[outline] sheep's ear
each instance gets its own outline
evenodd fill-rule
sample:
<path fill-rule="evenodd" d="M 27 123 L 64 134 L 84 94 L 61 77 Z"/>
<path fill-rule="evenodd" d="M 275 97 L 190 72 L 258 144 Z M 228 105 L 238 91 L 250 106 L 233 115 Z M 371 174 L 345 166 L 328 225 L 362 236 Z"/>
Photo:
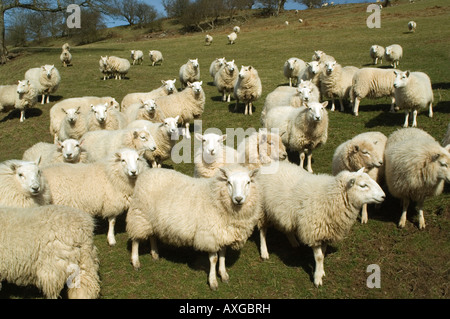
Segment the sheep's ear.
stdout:
<path fill-rule="evenodd" d="M 410 72 L 408 69 L 406 72 L 406 76 L 409 77 L 410 76 Z"/>
<path fill-rule="evenodd" d="M 349 188 L 353 187 L 354 183 L 355 185 L 355 180 L 353 177 L 352 180 L 351 178 L 347 184 L 347 188 Z"/>
<path fill-rule="evenodd" d="M 203 141 L 203 135 L 199 133 L 195 133 L 194 135 L 197 140 L 202 141 Z"/>
<path fill-rule="evenodd" d="M 393 71 L 396 76 L 398 75 L 398 71 L 395 70 Z"/>
<path fill-rule="evenodd" d="M 163 84 L 166 84 L 166 81 L 165 80 L 161 80 L 162 85 Z"/>
<path fill-rule="evenodd" d="M 357 172 L 359 174 L 360 174 L 364 173 L 365 167 L 360 168 Z"/>
<path fill-rule="evenodd" d="M 227 136 L 226 134 L 225 134 L 221 136 L 221 141 L 224 142 L 226 140 Z"/>
<path fill-rule="evenodd" d="M 114 157 L 116 161 L 120 161 L 121 159 L 121 153 L 119 152 L 115 152 L 114 155 Z"/>
<path fill-rule="evenodd" d="M 221 173 L 220 176 L 220 178 L 225 179 L 223 180 L 228 180 L 228 174 L 227 170 L 222 167 L 219 168 L 219 169 Z"/>
<path fill-rule="evenodd" d="M 353 149 L 355 151 L 353 152 L 358 152 L 360 150 L 359 145 L 354 145 Z"/>
<path fill-rule="evenodd" d="M 36 165 L 39 166 L 41 162 L 42 157 L 40 155 L 39 157 L 35 162 Z"/>
<path fill-rule="evenodd" d="M 11 163 L 10 166 L 11 171 L 14 172 L 17 170 L 18 166 L 17 164 L 13 163 Z"/>
<path fill-rule="evenodd" d="M 179 119 L 179 115 L 178 114 L 175 118 L 175 119 L 177 123 Z"/>
<path fill-rule="evenodd" d="M 67 111 L 63 108 L 61 108 L 62 111 L 66 114 L 67 114 Z"/>
<path fill-rule="evenodd" d="M 327 107 L 328 103 L 328 101 L 324 101 L 326 102 L 321 103 L 324 108 Z"/>
<path fill-rule="evenodd" d="M 136 129 L 134 131 L 133 129 L 133 134 L 134 138 L 137 138 L 139 134 L 138 131 L 140 130 Z"/>
<path fill-rule="evenodd" d="M 56 144 L 59 150 L 60 149 L 62 148 L 62 144 L 61 140 L 58 139 L 56 142 Z"/>
<path fill-rule="evenodd" d="M 203 81 L 201 81 L 199 82 L 200 86 L 203 84 Z"/>
<path fill-rule="evenodd" d="M 258 167 L 257 169 L 252 170 L 249 172 L 249 176 L 253 181 L 254 176 L 255 178 L 257 174 L 258 174 L 260 170 Z"/>
<path fill-rule="evenodd" d="M 145 152 L 145 149 L 142 149 L 138 151 L 138 155 L 139 157 L 143 157 Z"/>
<path fill-rule="evenodd" d="M 437 159 L 438 161 L 438 157 L 439 158 L 441 154 L 437 153 L 438 154 L 434 154 L 431 159 L 432 162 L 436 161 Z"/>

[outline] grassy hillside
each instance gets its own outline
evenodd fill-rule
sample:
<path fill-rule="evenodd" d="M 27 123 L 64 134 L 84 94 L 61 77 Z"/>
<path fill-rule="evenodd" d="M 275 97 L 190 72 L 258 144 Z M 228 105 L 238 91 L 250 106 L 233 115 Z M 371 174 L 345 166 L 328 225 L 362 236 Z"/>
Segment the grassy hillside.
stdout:
<path fill-rule="evenodd" d="M 417 1 L 413 5 L 401 0 L 399 5 L 382 9 L 380 30 L 366 27 L 366 3 L 294 12 L 289 10 L 278 17 L 258 18 L 250 17 L 243 23 L 235 45 L 228 45 L 226 37 L 233 25 L 210 31 L 215 40 L 210 47 L 204 45 L 204 33 L 181 35 L 145 37 L 134 30 L 121 29 L 120 36 L 93 44 L 72 48 L 73 66 L 67 68 L 59 67 L 63 81 L 51 103 L 29 110 L 25 123 L 19 123 L 19 114 L 15 112 L 0 115 L 0 161 L 21 157 L 24 150 L 40 141 L 52 142 L 49 132 L 49 109 L 59 100 L 83 95 L 114 96 L 119 101 L 129 92 L 149 91 L 159 86 L 161 80 L 178 78 L 178 68 L 190 58 L 199 58 L 206 99 L 205 111 L 202 117 L 202 130 L 214 127 L 225 133 L 227 128 L 260 128 L 259 119 L 265 96 L 280 85 L 288 85 L 283 73 L 283 64 L 289 57 L 297 57 L 309 62 L 314 50 L 323 50 L 343 65 L 370 66 L 369 48 L 373 43 L 385 46 L 396 43 L 402 45 L 404 53 L 399 69 L 425 72 L 432 78 L 434 97 L 434 118 L 429 118 L 425 110 L 418 115 L 418 126 L 440 141 L 450 120 L 450 79 L 448 74 L 450 58 L 450 30 L 447 26 L 450 16 L 450 3 L 446 0 Z M 450 186 L 443 194 L 426 202 L 424 207 L 427 229 L 418 231 L 416 215 L 411 207 L 405 229 L 397 229 L 401 208 L 400 202 L 390 197 L 378 208 L 369 208 L 369 224 L 362 225 L 357 222 L 345 240 L 329 247 L 326 256 L 324 285 L 317 290 L 311 281 L 315 262 L 310 247 L 291 248 L 285 236 L 271 228 L 268 233 L 269 261 L 262 262 L 259 257 L 259 236 L 256 231 L 240 252 L 228 250 L 226 263 L 230 278 L 229 284 L 219 283 L 219 291 L 211 292 L 206 282 L 209 265 L 207 254 L 190 249 L 160 245 L 160 261 L 152 261 L 147 243 L 141 245 L 141 271 L 134 271 L 130 263 L 131 246 L 125 231 L 124 215 L 117 223 L 116 247 L 108 247 L 106 240 L 107 223 L 99 219 L 94 240 L 100 253 L 101 298 L 405 298 L 450 298 Z M 389 113 L 390 99 L 362 100 L 359 117 L 352 116 L 349 107 L 346 112 L 329 112 L 329 142 L 313 153 L 313 167 L 316 173 L 331 173 L 331 158 L 337 146 L 354 135 L 367 131 L 380 131 L 388 135 L 402 126 L 404 113 Z M 216 57 L 225 57 L 239 65 L 252 65 L 258 70 L 263 86 L 263 97 L 256 102 L 253 117 L 231 112 L 235 101 L 223 104 L 208 72 L 210 64 Z M 22 78 L 28 68 L 48 64 L 61 65 L 59 60 L 60 44 L 49 47 L 30 48 L 9 63 L 0 67 L 0 84 L 11 84 Z M 98 65 L 99 55 L 115 55 L 128 58 L 130 49 L 142 49 L 146 54 L 143 65 L 132 67 L 125 81 L 101 81 Z M 5 284 L 0 292 L 2 298 L 34 298 L 40 296 L 36 290 Z M 375 263 L 381 268 L 381 289 L 367 289 L 367 267 Z M 165 59 L 162 66 L 150 67 L 147 52 L 152 49 L 162 50 Z M 168 161 L 164 166 L 188 174 L 193 174 L 193 163 L 178 164 Z M 408 20 L 415 20 L 418 26 L 416 33 L 408 33 L 407 26 Z M 298 18 L 305 19 L 303 24 L 298 23 Z"/>

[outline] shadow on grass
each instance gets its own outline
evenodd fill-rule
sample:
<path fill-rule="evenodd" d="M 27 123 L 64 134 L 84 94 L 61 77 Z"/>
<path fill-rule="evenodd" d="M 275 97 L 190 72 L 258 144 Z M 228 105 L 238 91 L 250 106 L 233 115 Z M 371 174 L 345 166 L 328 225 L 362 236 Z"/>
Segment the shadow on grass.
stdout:
<path fill-rule="evenodd" d="M 445 90 L 450 89 L 450 82 L 440 82 L 438 83 L 432 83 L 432 89 L 434 90 L 438 89 L 442 89 Z"/>
<path fill-rule="evenodd" d="M 237 107 L 234 106 L 236 106 L 236 102 L 233 102 L 228 105 L 229 112 L 231 113 L 240 114 L 244 114 L 245 110 L 245 104 L 243 103 L 239 103 L 238 102 Z M 256 109 L 256 107 L 254 106 L 252 106 L 252 113 L 255 113 Z"/>
<path fill-rule="evenodd" d="M 6 122 L 6 121 L 10 120 L 14 120 L 18 122 L 19 122 L 21 112 L 17 109 L 15 109 L 8 113 L 2 120 L 1 118 L 0 123 Z M 25 121 L 30 118 L 42 116 L 43 112 L 41 109 L 35 108 L 31 108 L 26 110 L 25 115 Z"/>

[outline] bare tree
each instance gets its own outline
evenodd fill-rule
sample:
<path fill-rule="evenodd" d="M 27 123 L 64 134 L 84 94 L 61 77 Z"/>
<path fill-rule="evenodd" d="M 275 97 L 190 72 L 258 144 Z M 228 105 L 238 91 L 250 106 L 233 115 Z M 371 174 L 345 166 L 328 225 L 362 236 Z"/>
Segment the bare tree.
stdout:
<path fill-rule="evenodd" d="M 315 8 L 319 8 L 323 4 L 324 0 L 292 0 L 295 2 L 301 3 L 305 5 L 310 9 Z"/>

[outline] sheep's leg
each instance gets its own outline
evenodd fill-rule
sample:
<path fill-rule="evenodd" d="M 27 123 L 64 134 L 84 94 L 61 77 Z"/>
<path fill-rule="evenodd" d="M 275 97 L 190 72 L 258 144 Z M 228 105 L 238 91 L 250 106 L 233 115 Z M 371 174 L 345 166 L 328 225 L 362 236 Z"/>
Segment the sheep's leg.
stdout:
<path fill-rule="evenodd" d="M 359 105 L 360 103 L 360 99 L 359 97 L 355 97 L 354 103 L 353 112 L 355 116 L 358 116 Z"/>
<path fill-rule="evenodd" d="M 25 119 L 25 110 L 21 110 L 20 122 L 23 122 Z"/>
<path fill-rule="evenodd" d="M 252 115 L 252 110 L 253 106 L 252 102 L 250 102 L 248 107 L 249 109 L 249 115 Z"/>
<path fill-rule="evenodd" d="M 433 116 L 433 109 L 431 101 L 429 104 L 429 117 L 432 118 Z"/>
<path fill-rule="evenodd" d="M 322 279 L 324 275 L 325 277 L 324 266 L 324 254 L 322 250 L 322 246 L 315 246 L 313 247 L 312 247 L 314 255 L 315 261 L 315 262 L 314 283 L 316 287 L 318 287 L 322 285 Z"/>
<path fill-rule="evenodd" d="M 419 111 L 415 110 L 412 112 L 413 116 L 412 127 L 417 127 L 417 114 L 418 112 Z"/>
<path fill-rule="evenodd" d="M 222 95 L 222 101 L 225 102 L 226 100 L 226 92 L 223 92 Z"/>
<path fill-rule="evenodd" d="M 267 260 L 269 259 L 269 255 L 266 241 L 267 227 L 262 226 L 264 227 L 260 227 L 259 232 L 260 230 L 260 251 L 261 257 L 263 260 Z"/>
<path fill-rule="evenodd" d="M 231 93 L 228 93 L 227 102 L 230 102 L 231 100 Z"/>
<path fill-rule="evenodd" d="M 116 219 L 115 217 L 111 217 L 109 218 L 108 219 L 109 225 L 107 237 L 108 244 L 113 247 L 116 243 L 114 232 L 115 222 L 116 224 Z"/>
<path fill-rule="evenodd" d="M 217 290 L 218 289 L 218 285 L 216 273 L 216 266 L 218 258 L 217 253 L 209 253 L 210 269 L 208 280 L 210 288 L 213 290 Z"/>
<path fill-rule="evenodd" d="M 226 270 L 225 261 L 225 259 L 226 247 L 223 247 L 223 248 L 219 250 L 219 274 L 223 283 L 228 283 L 229 279 L 229 276 Z"/>
<path fill-rule="evenodd" d="M 303 151 L 301 151 L 300 154 L 300 161 L 299 165 L 302 169 L 304 166 L 305 152 Z"/>
<path fill-rule="evenodd" d="M 365 204 L 362 206 L 361 219 L 361 224 L 366 224 L 368 221 L 368 215 L 367 208 L 367 204 Z"/>
<path fill-rule="evenodd" d="M 332 103 L 331 107 L 331 111 L 335 111 L 335 106 L 334 99 L 331 99 Z"/>
<path fill-rule="evenodd" d="M 158 166 L 157 162 L 155 161 L 157 160 L 152 160 L 151 163 L 152 168 L 157 168 Z"/>
<path fill-rule="evenodd" d="M 313 173 L 311 161 L 312 159 L 312 151 L 308 149 L 306 153 L 307 159 L 307 171 L 311 173 Z"/>
<path fill-rule="evenodd" d="M 377 65 L 378 59 L 379 58 L 375 58 L 375 60 L 374 64 Z"/>
<path fill-rule="evenodd" d="M 247 103 L 246 102 L 245 107 L 244 115 L 247 115 L 248 113 L 248 111 L 249 103 Z"/>
<path fill-rule="evenodd" d="M 50 103 L 50 95 L 47 95 L 47 98 L 46 103 Z"/>
<path fill-rule="evenodd" d="M 292 87 L 292 78 L 289 78 L 289 86 Z"/>
<path fill-rule="evenodd" d="M 416 207 L 418 211 L 419 215 L 419 229 L 424 229 L 426 225 L 425 222 L 424 218 L 423 205 L 423 201 L 419 202 L 418 202 Z"/>
<path fill-rule="evenodd" d="M 187 123 L 185 125 L 185 134 L 184 134 L 187 139 L 190 139 L 191 138 L 189 129 L 190 125 L 191 124 Z"/>
<path fill-rule="evenodd" d="M 409 120 L 409 112 L 407 109 L 405 112 L 405 120 L 403 126 L 405 128 L 409 127 L 408 126 Z"/>
<path fill-rule="evenodd" d="M 139 259 L 139 241 L 137 240 L 132 240 L 132 249 L 131 258 L 131 262 L 135 270 L 137 270 L 141 267 Z"/>
<path fill-rule="evenodd" d="M 300 244 L 299 243 L 297 240 L 296 235 L 295 237 L 295 232 L 290 232 L 286 234 L 287 237 L 289 242 L 291 245 L 291 246 L 295 248 L 295 247 L 299 247 Z"/>
<path fill-rule="evenodd" d="M 340 111 L 343 112 L 345 111 L 344 106 L 343 100 L 340 96 L 339 100 L 340 104 Z"/>
<path fill-rule="evenodd" d="M 157 245 L 157 241 L 155 237 L 154 236 L 150 236 L 150 244 L 151 248 L 150 252 L 152 257 L 154 260 L 158 260 L 159 258 L 159 254 Z"/>
<path fill-rule="evenodd" d="M 42 94 L 41 103 L 42 104 L 46 103 L 45 102 L 45 94 Z"/>
<path fill-rule="evenodd" d="M 402 214 L 400 220 L 398 224 L 398 227 L 403 228 L 405 226 L 406 220 L 407 211 L 409 204 L 409 199 L 403 199 L 402 206 Z"/>
<path fill-rule="evenodd" d="M 395 107 L 395 97 L 391 97 L 391 106 L 389 112 L 394 113 L 396 112 Z"/>

